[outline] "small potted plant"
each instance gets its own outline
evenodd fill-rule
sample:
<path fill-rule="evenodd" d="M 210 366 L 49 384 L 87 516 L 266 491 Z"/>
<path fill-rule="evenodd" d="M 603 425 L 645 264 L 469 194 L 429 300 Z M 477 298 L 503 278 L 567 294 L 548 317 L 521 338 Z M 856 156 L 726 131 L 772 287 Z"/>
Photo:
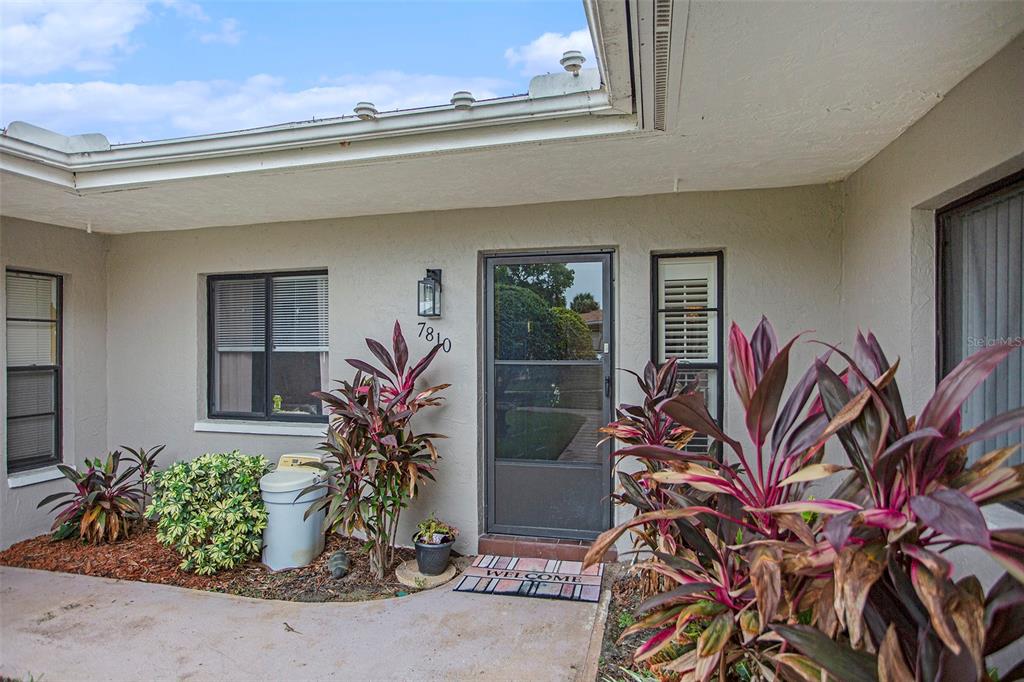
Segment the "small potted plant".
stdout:
<path fill-rule="evenodd" d="M 440 575 L 447 568 L 452 547 L 459 532 L 457 528 L 438 520 L 432 513 L 431 516 L 419 523 L 417 530 L 413 537 L 416 551 L 417 566 L 420 573 L 431 576 Z"/>

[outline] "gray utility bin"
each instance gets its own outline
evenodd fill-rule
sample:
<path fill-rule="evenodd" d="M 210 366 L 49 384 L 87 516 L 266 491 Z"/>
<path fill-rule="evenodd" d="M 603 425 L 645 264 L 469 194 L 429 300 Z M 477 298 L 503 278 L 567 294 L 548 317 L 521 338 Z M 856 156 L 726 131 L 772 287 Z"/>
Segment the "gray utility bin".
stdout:
<path fill-rule="evenodd" d="M 313 501 L 323 498 L 326 494 L 326 489 L 318 490 L 296 499 L 303 489 L 322 480 L 322 471 L 309 466 L 308 462 L 321 462 L 321 456 L 313 454 L 305 455 L 288 454 L 282 455 L 275 470 L 263 476 L 260 481 L 261 496 L 268 513 L 268 522 L 263 534 L 262 562 L 273 571 L 307 566 L 324 551 L 325 536 L 322 526 L 325 516 L 324 509 L 304 520 L 305 512 Z"/>

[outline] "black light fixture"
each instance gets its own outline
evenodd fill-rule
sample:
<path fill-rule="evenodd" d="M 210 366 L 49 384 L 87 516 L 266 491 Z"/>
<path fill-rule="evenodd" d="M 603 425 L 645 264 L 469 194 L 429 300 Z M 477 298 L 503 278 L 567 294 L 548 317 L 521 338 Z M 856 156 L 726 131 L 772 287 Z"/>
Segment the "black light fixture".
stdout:
<path fill-rule="evenodd" d="M 427 269 L 425 277 L 418 282 L 418 315 L 422 317 L 441 317 L 441 293 L 442 287 L 441 283 L 442 269 Z"/>

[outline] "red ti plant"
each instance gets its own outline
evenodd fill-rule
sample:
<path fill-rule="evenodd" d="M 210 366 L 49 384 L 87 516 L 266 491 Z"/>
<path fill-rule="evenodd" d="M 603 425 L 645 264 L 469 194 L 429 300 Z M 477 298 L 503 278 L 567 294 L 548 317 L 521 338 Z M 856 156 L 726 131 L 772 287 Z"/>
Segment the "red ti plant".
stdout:
<path fill-rule="evenodd" d="M 645 365 L 642 375 L 626 370 L 635 377 L 643 398 L 642 404 L 621 404 L 616 410 L 617 419 L 598 430 L 606 435 L 605 440 L 614 439 L 626 445 L 651 445 L 680 450 L 688 444 L 694 435 L 693 431 L 678 424 L 656 406 L 678 393 L 678 366 L 675 360 L 669 360 L 658 369 L 652 361 Z M 663 469 L 664 465 L 656 459 L 644 459 L 645 469 L 634 473 L 618 471 L 621 491 L 614 496 L 618 503 L 632 505 L 637 514 L 676 505 L 676 501 L 654 481 L 644 476 Z M 674 524 L 668 521 L 637 529 L 634 545 L 643 545 L 653 551 L 674 552 L 678 539 Z M 642 586 L 645 593 L 657 592 L 663 581 L 657 574 L 651 574 Z"/>
<path fill-rule="evenodd" d="M 380 396 L 386 400 L 397 399 L 396 406 L 402 410 L 408 409 L 412 414 L 424 407 L 439 405 L 442 399 L 433 395 L 446 387 L 450 384 L 434 386 L 415 393 L 415 383 L 432 362 L 442 348 L 442 344 L 437 344 L 422 358 L 414 364 L 410 365 L 407 344 L 398 321 L 395 321 L 392 338 L 392 350 L 390 351 L 380 342 L 370 338 L 365 339 L 368 349 L 383 364 L 380 368 L 360 359 L 349 358 L 345 361 L 356 369 L 376 378 L 380 381 Z"/>
<path fill-rule="evenodd" d="M 822 532 L 837 555 L 834 566 L 835 615 L 841 631 L 838 643 L 823 641 L 821 635 L 799 626 L 774 628 L 788 641 L 830 674 L 839 674 L 830 666 L 839 659 L 852 666 L 863 651 L 876 652 L 877 661 L 861 656 L 862 671 L 895 680 L 930 679 L 989 679 L 984 658 L 1024 635 L 1024 529 L 989 530 L 980 508 L 985 505 L 1024 498 L 1024 466 L 1004 466 L 1018 446 L 994 450 L 968 465 L 967 446 L 1018 428 L 1024 423 L 1024 407 L 1004 413 L 962 433 L 959 413 L 965 400 L 1015 348 L 1008 344 L 988 347 L 967 358 L 941 381 L 917 418 L 907 418 L 894 375 L 897 363 L 890 366 L 875 337 L 858 334 L 852 356 L 835 349 L 848 364 L 848 386 L 824 363 L 816 363 L 819 391 L 831 421 L 828 431 L 839 439 L 862 491 L 855 502 L 834 499 L 769 507 L 771 514 L 813 510 L 827 516 Z M 1009 570 L 986 597 L 974 575 L 954 581 L 952 564 L 942 556 L 948 549 L 973 544 Z M 1024 677 L 1023 663 L 1001 679 Z"/>
<path fill-rule="evenodd" d="M 54 506 L 54 510 L 60 509 L 52 526 L 55 539 L 64 539 L 77 534 L 83 542 L 94 544 L 106 542 L 115 542 L 130 535 L 133 524 L 141 518 L 142 495 L 139 481 L 134 479 L 139 467 L 133 466 L 119 472 L 122 454 L 115 450 L 104 459 L 84 459 L 85 471 L 80 471 L 64 465 L 57 465 L 58 470 L 74 485 L 75 490 L 56 493 L 48 496 L 39 502 L 37 509 L 58 500 L 64 500 Z"/>
<path fill-rule="evenodd" d="M 393 561 L 395 540 L 401 511 L 415 495 L 420 482 L 433 479 L 433 471 L 439 456 L 433 441 L 445 437 L 440 434 L 413 432 L 411 425 L 412 418 L 419 410 L 440 405 L 444 399 L 436 394 L 450 385 L 444 384 L 417 391 L 414 383 L 436 356 L 441 345 L 436 346 L 414 365 L 408 367 L 408 350 L 400 326 L 396 321 L 393 336 L 393 354 L 377 341 L 365 339 L 370 350 L 386 366 L 382 370 L 362 360 L 347 360 L 357 370 L 353 381 L 341 381 L 338 389 L 329 393 L 320 392 L 313 394 L 326 403 L 331 414 L 326 442 L 320 448 L 328 453 L 327 476 L 323 483 L 311 486 L 299 495 L 326 487 L 327 495 L 313 503 L 306 511 L 306 517 L 322 509 L 326 511 L 325 523 L 328 528 L 350 533 L 358 530 L 365 534 L 370 551 L 371 570 L 378 579 L 383 577 Z"/>
<path fill-rule="evenodd" d="M 665 576 L 674 587 L 647 600 L 637 611 L 645 616 L 622 634 L 654 629 L 654 634 L 635 652 L 635 661 L 651 663 L 660 673 L 705 681 L 715 674 L 751 677 L 764 666 L 781 666 L 782 647 L 778 639 L 764 639 L 768 623 L 781 618 L 784 622 L 805 610 L 821 594 L 811 575 L 790 575 L 783 590 L 782 553 L 776 542 L 791 543 L 810 554 L 805 559 L 810 567 L 828 566 L 834 557 L 825 542 L 817 543 L 806 521 L 799 514 L 773 515 L 764 508 L 802 498 L 806 482 L 832 469 L 821 464 L 823 434 L 829 421 L 819 408 L 809 408 L 817 380 L 813 367 L 785 394 L 793 338 L 780 348 L 771 325 L 763 318 L 749 341 L 734 324 L 729 339 L 732 381 L 746 412 L 746 425 L 754 451 L 722 432 L 708 412 L 701 394 L 685 393 L 663 400 L 656 408 L 678 424 L 728 446 L 727 462 L 712 453 L 691 453 L 660 445 L 634 445 L 618 450 L 618 456 L 639 458 L 649 465 L 643 479 L 671 503 L 644 512 L 596 539 L 585 561 L 594 564 L 625 531 L 649 530 L 669 522 L 683 541 L 673 552 L 657 551 L 637 569 Z M 706 502 L 695 504 L 701 494 Z"/>
<path fill-rule="evenodd" d="M 727 465 L 663 448 L 637 445 L 625 451 L 664 462 L 666 469 L 648 476 L 683 497 L 691 488 L 711 492 L 709 504 L 661 509 L 644 513 L 599 537 L 587 556 L 591 564 L 626 530 L 671 520 L 687 542 L 673 554 L 657 553 L 639 568 L 670 577 L 677 586 L 646 601 L 638 610 L 646 616 L 626 632 L 654 629 L 655 633 L 637 650 L 635 659 L 688 681 L 730 677 L 811 680 L 988 680 L 984 658 L 1024 636 L 1024 530 L 990 530 L 978 507 L 1024 497 L 1024 466 L 1003 466 L 1015 448 L 996 450 L 968 466 L 967 446 L 1024 424 L 1024 409 L 1000 415 L 966 433 L 960 430 L 959 407 L 1013 348 L 995 346 L 971 356 L 942 381 L 918 418 L 907 418 L 895 379 L 898 362 L 890 366 L 873 335 L 858 336 L 851 356 L 833 347 L 849 366 L 843 376 L 833 372 L 822 355 L 785 398 L 789 342 L 778 351 L 770 326 L 763 320 L 749 342 L 734 324 L 730 337 L 730 366 L 754 451 L 750 455 L 716 426 L 695 396 L 680 395 L 658 406 L 676 421 L 727 445 L 736 461 Z M 966 543 L 981 548 L 1010 570 L 986 596 L 973 575 L 953 581 L 952 566 L 943 553 Z M 805 484 L 847 470 L 847 478 L 828 499 L 805 499 Z M 834 436 L 847 454 L 845 465 L 821 462 L 822 446 Z M 1003 675 L 1003 680 L 1024 677 L 1024 663 Z"/>

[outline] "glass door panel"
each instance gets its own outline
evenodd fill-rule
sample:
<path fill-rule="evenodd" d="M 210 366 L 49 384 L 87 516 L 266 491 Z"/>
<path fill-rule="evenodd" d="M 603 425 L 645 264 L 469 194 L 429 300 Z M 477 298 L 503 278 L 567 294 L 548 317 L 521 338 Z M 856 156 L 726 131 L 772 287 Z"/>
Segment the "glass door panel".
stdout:
<path fill-rule="evenodd" d="M 601 445 L 598 429 L 609 421 L 610 411 L 610 255 L 552 255 L 489 258 L 487 280 L 488 527 L 493 532 L 562 537 L 590 538 L 609 526 L 610 514 L 610 447 Z"/>

